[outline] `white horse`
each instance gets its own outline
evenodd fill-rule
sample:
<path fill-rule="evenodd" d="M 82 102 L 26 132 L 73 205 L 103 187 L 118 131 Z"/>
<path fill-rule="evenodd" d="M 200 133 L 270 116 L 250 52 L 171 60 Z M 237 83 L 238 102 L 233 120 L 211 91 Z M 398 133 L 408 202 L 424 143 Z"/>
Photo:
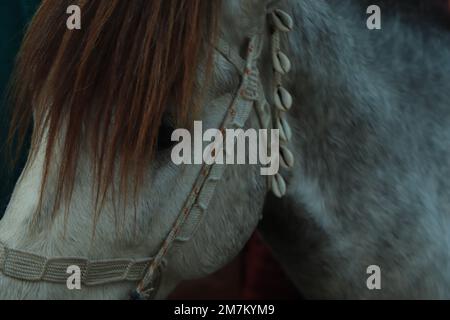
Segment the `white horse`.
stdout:
<path fill-rule="evenodd" d="M 285 1 L 227 0 L 222 5 L 220 25 L 223 39 L 229 44 L 230 52 L 240 52 L 256 34 L 265 42 L 258 65 L 266 97 L 272 102 L 273 62 L 269 47 L 271 32 L 269 16 L 277 7 L 292 15 L 295 26 L 288 43 L 281 43 L 290 54 L 293 69 L 283 81 L 293 96 L 294 104 L 287 120 L 294 127 L 289 146 L 297 159 L 292 173 L 287 175 L 287 194 L 281 201 L 268 194 L 268 186 L 258 167 L 245 165 L 227 166 L 194 232 L 178 238 L 165 256 L 156 298 L 165 298 L 181 281 L 205 276 L 218 270 L 239 253 L 264 216 L 260 229 L 290 277 L 306 298 L 450 298 L 450 184 L 447 177 L 450 173 L 450 114 L 448 110 L 450 77 L 450 36 L 444 29 L 415 15 L 403 16 L 401 6 L 383 7 L 382 31 L 369 31 L 365 23 L 367 3 L 362 1 L 289 0 Z M 109 197 L 97 223 L 96 236 L 92 238 L 91 231 L 94 196 L 92 170 L 87 154 L 81 153 L 72 199 L 68 216 L 58 211 L 55 220 L 43 214 L 37 222 L 33 217 L 38 205 L 46 143 L 42 140 L 40 150 L 22 175 L 0 227 L 0 241 L 8 252 L 34 253 L 39 257 L 84 257 L 92 261 L 143 258 L 156 255 L 173 228 L 199 175 L 200 166 L 176 167 L 165 153 L 152 162 L 143 187 L 139 190 L 136 221 L 122 221 L 122 232 L 116 233 L 115 207 Z M 122 281 L 70 290 L 64 284 L 45 281 L 29 281 L 0 273 L 0 299 L 126 299 L 138 282 Z M 217 53 L 214 68 L 215 83 L 209 87 L 201 117 L 206 126 L 217 127 L 240 84 L 240 77 L 229 57 Z M 377 265 L 381 270 L 381 290 L 370 290 L 367 286 L 367 267 Z M 260 128 L 258 113 L 252 112 L 245 124 L 245 128 Z M 51 203 L 56 173 L 50 173 L 46 198 Z M 43 208 L 50 210 L 51 204 L 44 203 Z"/>

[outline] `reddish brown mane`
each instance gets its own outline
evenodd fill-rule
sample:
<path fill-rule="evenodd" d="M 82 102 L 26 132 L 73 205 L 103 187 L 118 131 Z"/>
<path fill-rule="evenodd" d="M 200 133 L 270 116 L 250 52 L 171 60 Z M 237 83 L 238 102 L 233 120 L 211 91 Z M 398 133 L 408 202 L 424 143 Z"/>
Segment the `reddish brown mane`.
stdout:
<path fill-rule="evenodd" d="M 62 164 L 58 172 L 56 207 L 63 200 L 69 202 L 73 189 L 78 159 L 82 147 L 87 146 L 91 149 L 97 182 L 98 198 L 102 199 L 113 184 L 113 177 L 117 172 L 121 178 L 119 193 L 124 193 L 132 176 L 136 189 L 141 183 L 142 173 L 152 158 L 163 115 L 169 102 L 177 106 L 176 119 L 180 125 L 186 124 L 194 101 L 195 74 L 200 58 L 205 57 L 202 48 L 214 33 L 220 0 L 168 0 L 160 1 L 138 0 L 100 0 L 96 1 L 78 0 L 44 0 L 27 33 L 18 61 L 13 96 L 15 105 L 11 136 L 17 133 L 22 141 L 34 113 L 36 117 L 32 145 L 32 156 L 42 142 L 44 130 L 48 130 L 48 143 L 46 147 L 45 172 L 42 186 L 44 191 L 48 179 L 50 164 L 54 156 L 59 137 L 64 131 L 62 149 L 57 153 Z M 74 4 L 80 5 L 82 15 L 82 29 L 71 31 L 66 28 L 67 7 Z"/>

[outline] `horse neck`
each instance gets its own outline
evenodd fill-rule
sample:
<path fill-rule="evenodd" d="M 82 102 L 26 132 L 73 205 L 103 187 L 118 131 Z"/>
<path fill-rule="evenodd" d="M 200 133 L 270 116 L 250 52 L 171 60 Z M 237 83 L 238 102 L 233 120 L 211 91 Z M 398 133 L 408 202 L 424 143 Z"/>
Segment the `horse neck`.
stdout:
<path fill-rule="evenodd" d="M 364 19 L 356 20 L 355 17 L 363 16 L 364 10 L 357 1 L 345 1 L 337 3 L 319 0 L 307 0 L 301 1 L 289 0 L 296 24 L 294 32 L 289 38 L 289 45 L 294 69 L 291 75 L 290 89 L 294 96 L 295 104 L 292 111 L 292 123 L 298 135 L 294 140 L 299 153 L 298 158 L 307 161 L 302 151 L 311 147 L 321 154 L 326 162 L 327 152 L 334 152 L 329 146 L 335 145 L 338 138 L 347 143 L 349 137 L 341 129 L 350 130 L 349 125 L 356 124 L 365 130 L 376 130 L 389 120 L 395 95 L 394 88 L 389 86 L 386 76 L 369 62 L 375 60 L 370 36 Z M 313 166 L 318 167 L 317 159 L 310 159 Z M 327 150 L 319 150 L 321 144 L 326 145 Z M 397 70 L 391 70 L 390 74 L 395 74 Z M 404 65 L 398 65 L 400 71 Z M 337 132 L 330 133 L 334 129 L 338 129 Z"/>
<path fill-rule="evenodd" d="M 289 47 L 292 52 L 294 69 L 291 75 L 291 86 L 296 97 L 297 111 L 315 116 L 315 121 L 330 121 L 335 119 L 338 107 L 340 114 L 360 112 L 364 113 L 367 102 L 377 105 L 379 112 L 383 105 L 377 101 L 367 101 L 367 92 L 373 92 L 383 80 L 376 76 L 377 72 L 369 66 L 367 53 L 370 52 L 370 39 L 367 35 L 365 20 L 355 21 L 355 17 L 361 16 L 365 12 L 356 1 L 343 1 L 336 4 L 321 0 L 308 0 L 302 1 L 290 0 L 289 3 L 293 11 L 296 27 L 293 34 L 289 38 Z M 382 90 L 380 90 L 379 101 L 384 99 Z"/>

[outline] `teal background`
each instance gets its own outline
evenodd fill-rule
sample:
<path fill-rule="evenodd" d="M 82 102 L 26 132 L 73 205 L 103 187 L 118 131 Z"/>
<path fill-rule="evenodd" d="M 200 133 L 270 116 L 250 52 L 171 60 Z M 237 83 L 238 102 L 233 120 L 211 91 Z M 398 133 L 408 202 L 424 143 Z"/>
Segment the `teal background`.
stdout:
<path fill-rule="evenodd" d="M 12 168 L 8 163 L 6 156 L 6 143 L 10 119 L 10 110 L 5 99 L 6 90 L 14 63 L 15 57 L 19 49 L 27 24 L 36 10 L 40 0 L 0 0 L 0 218 L 2 217 L 8 203 L 15 184 L 22 170 L 27 154 L 27 150 L 23 151 L 16 168 Z"/>

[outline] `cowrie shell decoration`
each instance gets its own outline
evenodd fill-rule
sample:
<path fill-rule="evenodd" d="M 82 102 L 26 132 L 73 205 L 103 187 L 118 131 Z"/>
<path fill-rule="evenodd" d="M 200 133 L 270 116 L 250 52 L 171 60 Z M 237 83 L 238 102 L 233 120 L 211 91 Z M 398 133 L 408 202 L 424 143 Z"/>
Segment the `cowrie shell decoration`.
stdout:
<path fill-rule="evenodd" d="M 293 153 L 289 150 L 287 145 L 290 141 L 292 137 L 292 131 L 285 117 L 285 113 L 289 111 L 293 104 L 293 100 L 292 96 L 282 83 L 282 77 L 291 71 L 292 65 L 287 55 L 281 50 L 280 39 L 280 33 L 286 33 L 293 30 L 294 24 L 292 17 L 288 14 L 280 9 L 276 9 L 271 15 L 273 27 L 272 44 L 272 54 L 274 74 L 274 89 L 273 100 L 275 105 L 274 116 L 274 123 L 280 134 L 280 148 L 279 152 L 280 158 L 280 163 L 283 168 L 288 169 L 293 168 L 295 161 Z M 285 180 L 279 173 L 269 179 L 269 187 L 277 198 L 281 198 L 287 194 L 287 185 Z"/>
<path fill-rule="evenodd" d="M 279 51 L 280 52 L 275 53 L 274 58 L 273 56 L 274 69 L 279 73 L 283 75 L 288 74 L 291 69 L 292 66 L 290 61 L 288 57 L 283 52 Z"/>
<path fill-rule="evenodd" d="M 278 119 L 276 130 L 277 129 L 278 129 L 280 133 L 280 138 L 282 142 L 286 143 L 290 142 L 290 141 L 292 137 L 292 131 L 289 124 L 283 115 Z"/>
<path fill-rule="evenodd" d="M 293 30 L 293 24 L 294 26 L 293 20 L 290 16 L 290 15 L 283 11 L 279 9 L 276 9 L 272 14 L 273 23 L 278 30 L 278 31 L 285 32 L 289 32 Z"/>
<path fill-rule="evenodd" d="M 289 111 L 292 107 L 293 101 L 291 94 L 284 88 L 280 86 L 275 91 L 274 95 L 274 99 L 275 105 L 280 111 L 285 112 Z"/>
<path fill-rule="evenodd" d="M 272 191 L 276 197 L 281 198 L 285 195 L 287 191 L 287 187 L 286 183 L 284 179 L 280 174 L 276 174 L 276 175 L 272 177 L 272 182 L 271 187 Z"/>

